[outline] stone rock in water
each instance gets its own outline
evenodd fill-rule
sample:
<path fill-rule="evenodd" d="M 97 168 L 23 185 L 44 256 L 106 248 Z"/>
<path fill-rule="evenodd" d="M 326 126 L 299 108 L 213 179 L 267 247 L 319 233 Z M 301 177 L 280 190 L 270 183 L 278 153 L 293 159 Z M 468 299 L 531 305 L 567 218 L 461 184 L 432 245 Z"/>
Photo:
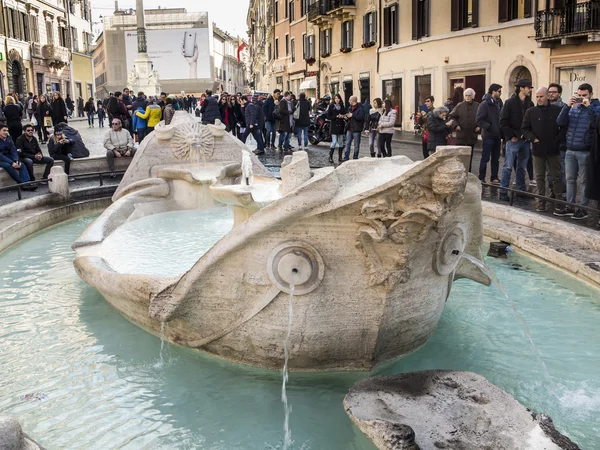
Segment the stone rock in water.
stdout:
<path fill-rule="evenodd" d="M 29 438 L 23 431 L 18 421 L 12 417 L 4 414 L 0 414 L 0 450 L 45 450 Z"/>
<path fill-rule="evenodd" d="M 382 450 L 427 450 L 431 449 L 464 450 L 579 450 L 578 446 L 555 429 L 551 418 L 546 415 L 533 413 L 508 394 L 479 375 L 469 372 L 437 370 L 387 376 L 374 377 L 359 381 L 351 389 L 343 401 L 346 411 L 355 424 Z"/>

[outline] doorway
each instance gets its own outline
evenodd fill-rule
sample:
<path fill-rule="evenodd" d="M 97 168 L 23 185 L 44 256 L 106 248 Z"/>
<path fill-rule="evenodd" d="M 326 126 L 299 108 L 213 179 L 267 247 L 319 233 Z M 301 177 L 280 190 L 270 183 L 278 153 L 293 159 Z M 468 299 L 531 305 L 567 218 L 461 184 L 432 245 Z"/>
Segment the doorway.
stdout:
<path fill-rule="evenodd" d="M 465 91 L 468 87 L 475 91 L 475 96 L 474 101 L 480 103 L 484 94 L 486 93 L 485 80 L 485 74 L 473 74 L 475 75 L 457 76 L 453 76 L 449 81 L 449 88 L 448 90 L 450 98 L 453 98 L 455 91 L 458 87 L 462 87 Z"/>
<path fill-rule="evenodd" d="M 22 79 L 22 70 L 18 61 L 12 61 L 12 80 L 13 92 L 19 94 L 20 97 L 23 94 L 24 90 Z"/>
<path fill-rule="evenodd" d="M 533 81 L 531 73 L 527 67 L 523 66 L 517 66 L 512 72 L 509 79 L 508 93 L 507 91 L 508 96 L 512 95 L 515 91 L 516 87 L 516 82 L 521 79 L 527 79 Z"/>
<path fill-rule="evenodd" d="M 370 78 L 364 78 L 359 80 L 360 103 L 364 103 L 366 101 L 370 101 Z"/>
<path fill-rule="evenodd" d="M 426 98 L 431 95 L 432 90 L 431 87 L 431 75 L 424 75 L 420 76 L 415 76 L 415 101 L 414 110 L 418 111 L 419 106 L 424 104 Z"/>
<path fill-rule="evenodd" d="M 343 84 L 344 88 L 344 103 L 345 105 L 349 105 L 349 98 L 353 95 L 353 91 L 352 80 L 344 80 Z"/>
<path fill-rule="evenodd" d="M 396 122 L 395 126 L 401 126 L 402 122 L 402 79 L 398 78 L 399 79 L 386 80 L 382 82 L 382 86 L 383 100 L 389 99 L 392 103 L 392 107 L 397 111 Z"/>

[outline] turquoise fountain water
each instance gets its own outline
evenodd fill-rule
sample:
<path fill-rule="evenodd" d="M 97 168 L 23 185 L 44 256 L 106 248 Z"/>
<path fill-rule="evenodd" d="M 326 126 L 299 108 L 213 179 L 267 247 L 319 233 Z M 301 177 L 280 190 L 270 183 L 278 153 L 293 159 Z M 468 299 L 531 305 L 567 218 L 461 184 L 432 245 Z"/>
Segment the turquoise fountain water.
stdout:
<path fill-rule="evenodd" d="M 93 219 L 87 216 L 41 232 L 0 254 L 0 411 L 17 415 L 27 433 L 48 448 L 91 449 L 123 448 L 182 449 L 280 449 L 284 446 L 281 373 L 233 364 L 187 349 L 165 344 L 163 365 L 157 365 L 161 357 L 161 341 L 125 320 L 95 291 L 81 282 L 73 270 L 71 244 Z M 476 371 L 513 395 L 527 407 L 552 415 L 558 428 L 585 449 L 600 449 L 600 292 L 551 268 L 515 254 L 508 259 L 487 261 L 512 297 L 544 359 L 554 385 L 550 388 L 544 379 L 541 368 L 501 292 L 463 280 L 455 283 L 436 333 L 424 347 L 409 356 L 376 369 L 376 375 L 437 368 Z M 286 388 L 288 400 L 293 407 L 289 425 L 292 432 L 292 449 L 373 450 L 372 444 L 353 426 L 343 410 L 342 399 L 350 386 L 368 373 L 291 373 Z M 190 230 L 180 223 L 172 232 L 189 236 Z"/>

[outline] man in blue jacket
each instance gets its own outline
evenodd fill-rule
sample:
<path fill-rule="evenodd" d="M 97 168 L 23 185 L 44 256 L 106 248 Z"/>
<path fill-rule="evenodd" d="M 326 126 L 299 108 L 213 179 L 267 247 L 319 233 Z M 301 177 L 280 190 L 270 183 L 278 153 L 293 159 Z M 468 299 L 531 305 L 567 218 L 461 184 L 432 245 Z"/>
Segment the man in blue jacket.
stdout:
<path fill-rule="evenodd" d="M 18 153 L 15 145 L 8 133 L 8 126 L 2 123 L 0 126 L 0 167 L 7 171 L 13 180 L 17 183 L 24 183 L 30 181 L 29 175 L 25 165 L 20 162 Z"/>
<path fill-rule="evenodd" d="M 202 123 L 206 125 L 209 124 L 214 124 L 217 119 L 221 120 L 221 116 L 219 107 L 218 102 L 212 95 L 212 90 L 208 89 L 204 92 L 206 93 L 206 97 L 201 107 L 200 112 L 202 116 Z"/>
<path fill-rule="evenodd" d="M 585 83 L 579 86 L 577 94 L 569 99 L 557 119 L 557 125 L 567 127 L 565 166 L 567 189 L 567 202 L 576 204 L 577 190 L 577 173 L 581 178 L 581 198 L 580 202 L 582 206 L 588 206 L 589 200 L 585 195 L 587 176 L 587 168 L 588 160 L 593 141 L 593 137 L 596 130 L 596 122 L 600 114 L 600 100 L 592 99 L 593 91 L 591 84 Z M 565 208 L 563 216 L 570 216 L 574 219 L 585 219 L 589 216 L 584 209 Z"/>

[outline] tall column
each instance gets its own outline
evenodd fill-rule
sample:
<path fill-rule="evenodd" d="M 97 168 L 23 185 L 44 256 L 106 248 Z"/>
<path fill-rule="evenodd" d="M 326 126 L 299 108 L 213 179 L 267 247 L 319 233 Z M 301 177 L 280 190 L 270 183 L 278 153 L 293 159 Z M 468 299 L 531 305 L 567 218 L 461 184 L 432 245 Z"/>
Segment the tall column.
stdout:
<path fill-rule="evenodd" d="M 147 46 L 145 24 L 144 11 L 143 0 L 136 0 L 136 7 L 137 29 L 137 33 L 138 53 L 143 54 L 147 53 Z"/>

